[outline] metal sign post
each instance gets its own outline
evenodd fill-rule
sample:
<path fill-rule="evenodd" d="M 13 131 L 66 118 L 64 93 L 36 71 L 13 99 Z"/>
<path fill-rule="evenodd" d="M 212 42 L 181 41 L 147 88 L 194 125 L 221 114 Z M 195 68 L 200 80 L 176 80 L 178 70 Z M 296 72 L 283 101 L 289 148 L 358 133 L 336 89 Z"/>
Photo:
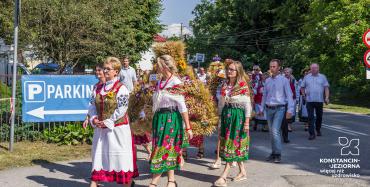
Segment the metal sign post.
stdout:
<path fill-rule="evenodd" d="M 13 64 L 13 75 L 12 88 L 11 109 L 11 125 L 10 132 L 9 151 L 11 152 L 13 151 L 14 137 L 14 127 L 15 121 L 16 101 L 16 84 L 17 70 L 17 66 L 18 38 L 18 33 L 20 9 L 20 0 L 15 0 L 15 4 L 14 23 L 14 45 Z"/>

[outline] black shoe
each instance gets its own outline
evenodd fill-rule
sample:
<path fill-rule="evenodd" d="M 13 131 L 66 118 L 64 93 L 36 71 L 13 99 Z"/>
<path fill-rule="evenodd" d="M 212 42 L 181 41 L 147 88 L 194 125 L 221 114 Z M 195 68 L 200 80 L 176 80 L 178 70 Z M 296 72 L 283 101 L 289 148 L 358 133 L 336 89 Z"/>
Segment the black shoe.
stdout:
<path fill-rule="evenodd" d="M 290 143 L 290 140 L 288 139 L 284 139 L 283 142 L 286 143 Z"/>
<path fill-rule="evenodd" d="M 269 131 L 268 127 L 265 126 L 262 128 L 262 132 L 269 132 Z"/>
<path fill-rule="evenodd" d="M 314 140 L 315 139 L 315 135 L 310 135 L 308 139 L 310 140 Z"/>
<path fill-rule="evenodd" d="M 317 131 L 317 136 L 322 136 L 321 131 Z"/>
<path fill-rule="evenodd" d="M 271 161 L 275 159 L 275 154 L 271 154 L 270 156 L 266 158 L 266 161 Z"/>
<path fill-rule="evenodd" d="M 277 157 L 276 155 L 273 161 L 275 163 L 280 163 L 281 161 L 281 155 L 277 155 Z"/>

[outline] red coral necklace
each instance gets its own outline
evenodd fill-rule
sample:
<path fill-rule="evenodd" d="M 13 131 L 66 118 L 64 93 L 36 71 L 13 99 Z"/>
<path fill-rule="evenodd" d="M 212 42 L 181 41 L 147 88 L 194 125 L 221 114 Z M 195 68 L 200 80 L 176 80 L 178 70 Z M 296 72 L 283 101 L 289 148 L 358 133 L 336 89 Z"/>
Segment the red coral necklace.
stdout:
<path fill-rule="evenodd" d="M 104 93 L 105 92 L 107 92 L 113 90 L 113 89 L 116 85 L 118 82 L 118 81 L 115 82 L 111 84 L 113 84 L 112 88 L 108 89 L 106 89 L 106 82 L 103 86 Z"/>
<path fill-rule="evenodd" d="M 160 81 L 159 87 L 161 90 L 165 88 L 169 81 L 172 77 L 173 74 L 172 73 L 170 77 L 169 78 L 169 80 L 168 78 L 163 86 L 162 85 L 162 81 Z"/>
<path fill-rule="evenodd" d="M 236 84 L 235 82 L 232 86 L 232 83 L 231 85 L 229 80 L 228 82 L 227 80 L 226 85 L 224 93 L 224 96 L 228 95 L 231 96 L 234 90 L 234 88 Z M 227 95 L 226 93 L 227 91 Z"/>

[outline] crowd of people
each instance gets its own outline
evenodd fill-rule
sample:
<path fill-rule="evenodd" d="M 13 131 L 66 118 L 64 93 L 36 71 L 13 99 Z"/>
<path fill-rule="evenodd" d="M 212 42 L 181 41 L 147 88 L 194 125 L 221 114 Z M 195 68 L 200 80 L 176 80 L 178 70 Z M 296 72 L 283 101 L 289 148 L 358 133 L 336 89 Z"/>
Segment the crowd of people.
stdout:
<path fill-rule="evenodd" d="M 91 187 L 99 186 L 98 182 L 114 182 L 128 186 L 134 186 L 134 178 L 139 176 L 139 169 L 136 163 L 136 145 L 143 145 L 148 154 L 149 167 L 152 177 L 149 187 L 156 187 L 163 172 L 168 174 L 167 187 L 177 186 L 174 170 L 179 170 L 184 164 L 186 149 L 193 138 L 200 138 L 193 135 L 186 102 L 184 96 L 172 91 L 183 84 L 178 72 L 174 58 L 168 55 L 161 55 L 156 60 L 158 78 L 153 95 L 153 109 L 152 131 L 141 135 L 134 135 L 129 124 L 128 109 L 130 93 L 134 91 L 135 86 L 145 83 L 143 74 L 147 77 L 150 72 L 146 71 L 138 76 L 133 67 L 132 69 L 128 56 L 121 59 L 109 57 L 102 63 L 96 66 L 95 73 L 99 82 L 94 86 L 86 120 L 83 124 L 85 128 L 90 123 L 94 130 L 92 153 Z M 321 127 L 323 111 L 323 103 L 329 104 L 329 85 L 325 76 L 319 73 L 319 64 L 310 64 L 310 69 L 303 70 L 301 79 L 297 82 L 294 77 L 292 68 L 283 69 L 279 59 L 272 59 L 269 63 L 269 70 L 264 74 L 258 65 L 253 66 L 253 71 L 249 72 L 244 70 L 241 62 L 229 59 L 225 66 L 225 79 L 219 82 L 218 90 L 214 95 L 216 101 L 219 118 L 216 158 L 211 167 L 216 168 L 221 168 L 221 160 L 227 162 L 219 178 L 214 182 L 214 186 L 227 186 L 227 179 L 230 169 L 238 165 L 239 173 L 232 180 L 236 182 L 248 179 L 244 163 L 249 158 L 250 135 L 249 130 L 250 126 L 256 131 L 261 124 L 263 132 L 269 132 L 271 141 L 271 153 L 266 159 L 275 163 L 281 163 L 282 147 L 282 142 L 289 143 L 289 132 L 293 131 L 292 123 L 296 120 L 296 113 L 300 122 L 305 122 L 305 128 L 309 133 L 309 140 L 313 140 L 318 136 L 322 136 Z M 199 68 L 196 75 L 200 81 L 206 85 L 210 82 L 211 75 L 203 68 Z M 202 141 L 199 145 L 198 159 L 203 158 L 204 152 L 203 137 L 200 137 Z"/>

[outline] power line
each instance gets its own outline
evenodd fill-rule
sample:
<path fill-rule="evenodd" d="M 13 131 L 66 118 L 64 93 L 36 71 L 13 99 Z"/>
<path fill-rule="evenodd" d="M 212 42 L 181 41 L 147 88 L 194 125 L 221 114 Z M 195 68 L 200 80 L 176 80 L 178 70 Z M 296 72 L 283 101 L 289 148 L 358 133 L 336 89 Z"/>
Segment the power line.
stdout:
<path fill-rule="evenodd" d="M 200 43 L 202 43 L 206 45 L 213 45 L 232 46 L 249 46 L 264 45 L 280 41 L 290 41 L 294 40 L 299 39 L 299 36 L 297 35 L 283 35 L 283 36 L 268 38 L 266 38 L 258 40 L 252 40 L 240 42 L 234 43 L 224 43 L 226 42 L 221 43 L 216 41 L 210 42 L 204 41 L 200 41 Z"/>
<path fill-rule="evenodd" d="M 270 29 L 271 28 L 279 27 L 282 25 L 274 25 L 266 27 L 263 28 L 253 29 L 237 33 L 229 34 L 222 34 L 214 36 L 201 36 L 195 37 L 195 39 L 199 39 L 214 38 L 218 38 L 218 39 L 231 37 L 244 36 L 248 36 L 255 35 L 261 33 L 267 33 L 271 31 L 278 31 L 287 28 L 280 27 L 282 28 Z M 309 20 L 311 21 L 297 22 L 291 22 L 294 23 L 298 23 L 290 26 L 301 26 L 308 23 L 315 21 L 313 20 Z"/>
<path fill-rule="evenodd" d="M 256 44 L 227 44 L 213 43 L 208 44 L 211 45 L 216 46 L 233 47 L 255 47 L 258 45 Z M 289 43 L 292 41 L 296 40 L 294 39 L 290 39 L 292 40 L 285 40 L 275 41 L 260 43 L 257 44 L 260 46 L 265 46 L 273 44 L 274 45 Z"/>

